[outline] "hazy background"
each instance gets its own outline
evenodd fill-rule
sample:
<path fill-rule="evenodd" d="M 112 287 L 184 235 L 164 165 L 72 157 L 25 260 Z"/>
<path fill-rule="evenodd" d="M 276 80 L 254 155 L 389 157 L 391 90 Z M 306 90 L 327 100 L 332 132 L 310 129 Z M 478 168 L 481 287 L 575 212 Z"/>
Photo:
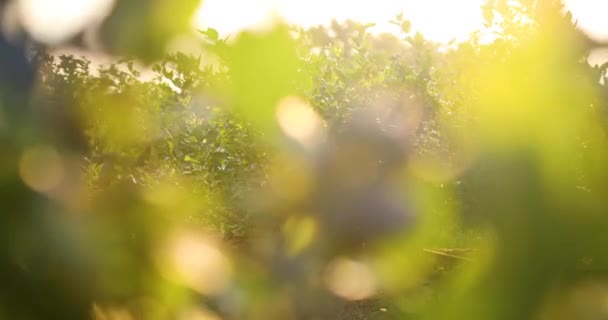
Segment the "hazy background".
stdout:
<path fill-rule="evenodd" d="M 193 19 L 193 26 L 199 28 L 212 27 L 224 34 L 235 33 L 242 29 L 262 26 L 274 17 L 281 17 L 288 22 L 304 26 L 310 26 L 329 23 L 333 18 L 339 20 L 352 19 L 362 22 L 377 23 L 376 31 L 393 31 L 387 21 L 401 11 L 412 23 L 413 30 L 423 33 L 426 38 L 441 42 L 448 42 L 453 39 L 463 42 L 472 31 L 481 28 L 483 20 L 480 8 L 484 0 L 360 0 L 356 1 L 342 0 L 325 1 L 321 0 L 300 1 L 296 0 L 207 0 L 202 2 L 199 10 Z M 52 41 L 56 41 L 76 30 L 87 21 L 103 18 L 114 4 L 113 0 L 22 0 L 17 2 L 17 10 L 25 22 L 27 29 L 36 36 Z M 567 8 L 572 11 L 574 18 L 579 20 L 578 25 L 597 40 L 608 38 L 608 0 L 565 0 Z"/>

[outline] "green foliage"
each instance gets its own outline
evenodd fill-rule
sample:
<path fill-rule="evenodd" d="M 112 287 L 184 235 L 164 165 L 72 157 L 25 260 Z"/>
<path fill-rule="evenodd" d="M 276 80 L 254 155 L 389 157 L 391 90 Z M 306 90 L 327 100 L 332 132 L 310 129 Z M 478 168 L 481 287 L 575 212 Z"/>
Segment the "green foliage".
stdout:
<path fill-rule="evenodd" d="M 411 25 L 399 13 L 391 23 L 400 31 L 399 35 L 369 33 L 370 26 L 348 21 L 306 30 L 280 25 L 261 33 L 246 32 L 233 39 L 222 38 L 214 28 L 199 32 L 206 54 L 163 53 L 168 40 L 183 28 L 195 2 L 176 3 L 175 18 L 164 19 L 173 2 L 156 0 L 138 12 L 131 1 L 121 2 L 101 30 L 112 51 L 133 56 L 93 69 L 94 61 L 67 55 L 53 56 L 41 51 L 34 54 L 38 80 L 34 88 L 0 86 L 1 114 L 0 193 L 7 199 L 0 234 L 0 318 L 193 319 L 218 316 L 224 319 L 390 319 L 398 318 L 461 319 L 602 318 L 606 281 L 607 203 L 606 68 L 585 63 L 594 46 L 551 1 L 488 1 L 483 8 L 487 26 L 496 32 L 496 39 L 484 45 L 479 32 L 464 44 L 439 45 L 411 32 Z M 28 101 L 20 113 L 11 109 L 20 101 Z M 0 54 L 0 68 L 11 60 Z"/>

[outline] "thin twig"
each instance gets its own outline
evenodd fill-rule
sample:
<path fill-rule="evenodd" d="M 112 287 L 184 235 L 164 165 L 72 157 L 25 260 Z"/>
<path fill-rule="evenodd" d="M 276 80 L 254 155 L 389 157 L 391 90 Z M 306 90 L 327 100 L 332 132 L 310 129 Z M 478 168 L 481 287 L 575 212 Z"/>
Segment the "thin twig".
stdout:
<path fill-rule="evenodd" d="M 426 252 L 427 252 L 439 255 L 453 258 L 469 262 L 473 261 L 472 260 L 465 257 L 455 255 L 440 251 L 433 250 L 429 249 L 422 249 Z"/>

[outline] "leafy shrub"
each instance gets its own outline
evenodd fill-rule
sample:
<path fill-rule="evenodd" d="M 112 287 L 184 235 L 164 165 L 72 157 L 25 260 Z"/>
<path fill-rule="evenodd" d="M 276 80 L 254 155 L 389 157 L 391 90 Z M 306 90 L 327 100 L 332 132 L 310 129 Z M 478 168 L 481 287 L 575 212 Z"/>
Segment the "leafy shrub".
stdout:
<path fill-rule="evenodd" d="M 41 49 L 28 61 L 25 44 L 0 36 L 0 138 L 4 149 L 0 159 L 0 193 L 7 199 L 0 234 L 0 317 L 31 319 L 49 318 L 121 318 L 164 319 L 218 316 L 228 319 L 402 318 L 415 317 L 469 319 L 553 318 L 564 313 L 580 319 L 581 295 L 592 316 L 601 315 L 606 287 L 606 176 L 606 66 L 589 66 L 584 60 L 597 45 L 578 32 L 556 2 L 498 0 L 484 6 L 487 27 L 497 32 L 495 40 L 484 44 L 479 33 L 466 43 L 440 46 L 413 32 L 401 14 L 393 22 L 399 35 L 375 35 L 368 26 L 349 21 L 306 30 L 280 25 L 263 33 L 246 32 L 233 39 L 222 39 L 213 28 L 201 33 L 206 58 L 175 52 L 144 68 L 137 63 L 162 56 L 159 47 L 184 26 L 182 21 L 159 22 L 158 10 L 170 8 L 170 2 L 159 1 L 125 21 L 133 2 L 117 6 L 102 29 L 103 40 L 114 52 L 135 55 L 92 70 L 93 61 L 68 55 L 52 56 Z M 180 18 L 193 9 L 190 1 L 177 7 Z M 107 33 L 118 28 L 129 29 L 114 41 Z M 24 73 L 12 82 L 9 77 L 16 68 Z"/>

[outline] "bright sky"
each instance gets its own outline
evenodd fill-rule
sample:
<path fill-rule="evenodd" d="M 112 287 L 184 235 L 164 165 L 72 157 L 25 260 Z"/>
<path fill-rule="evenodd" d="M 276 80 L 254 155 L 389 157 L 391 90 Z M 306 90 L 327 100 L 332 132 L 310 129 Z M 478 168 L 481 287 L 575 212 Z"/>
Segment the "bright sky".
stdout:
<path fill-rule="evenodd" d="M 225 34 L 234 32 L 243 28 L 262 24 L 272 16 L 273 12 L 279 15 L 289 22 L 305 26 L 310 26 L 327 23 L 333 19 L 342 20 L 350 18 L 364 23 L 371 22 L 379 24 L 377 28 L 383 31 L 397 30 L 387 22 L 403 9 L 405 18 L 411 21 L 414 30 L 424 33 L 427 37 L 438 41 L 447 42 L 454 38 L 458 40 L 465 40 L 469 33 L 480 27 L 483 22 L 480 9 L 483 0 L 334 0 L 310 0 L 306 1 L 292 0 L 206 0 L 198 13 L 195 24 L 200 27 L 212 27 Z"/>
<path fill-rule="evenodd" d="M 482 22 L 480 6 L 485 0 L 205 0 L 194 20 L 194 25 L 199 28 L 212 27 L 224 34 L 236 32 L 244 28 L 262 24 L 272 16 L 273 12 L 283 17 L 287 22 L 308 26 L 327 23 L 333 19 L 343 20 L 348 18 L 363 22 L 373 22 L 378 24 L 377 29 L 385 31 L 396 30 L 390 28 L 387 22 L 403 9 L 404 16 L 412 22 L 413 30 L 422 32 L 427 38 L 446 43 L 452 39 L 463 40 L 467 38 L 468 34 L 481 26 Z M 103 18 L 110 9 L 116 0 L 16 0 L 14 16 L 18 16 L 30 33 L 40 39 L 52 42 L 58 42 L 79 30 L 89 21 Z M 579 20 L 578 25 L 596 38 L 608 40 L 608 0 L 564 0 L 568 7 Z"/>
<path fill-rule="evenodd" d="M 391 30 L 387 22 L 403 9 L 405 17 L 411 21 L 414 30 L 423 33 L 427 38 L 446 43 L 452 39 L 465 40 L 470 33 L 482 26 L 483 20 L 480 7 L 484 0 L 307 0 L 205 0 L 195 19 L 195 25 L 202 28 L 212 27 L 225 34 L 232 33 L 244 28 L 262 24 L 270 18 L 273 12 L 277 13 L 289 22 L 305 26 L 324 24 L 334 19 L 343 20 L 349 18 L 363 22 L 376 22 L 379 30 Z M 578 25 L 596 38 L 608 39 L 608 0 L 565 0 L 567 7 L 579 21 Z"/>
<path fill-rule="evenodd" d="M 608 41 L 608 0 L 564 0 L 568 8 L 572 12 L 575 19 L 578 18 L 579 20 L 577 25 L 591 36 L 597 40 Z"/>

